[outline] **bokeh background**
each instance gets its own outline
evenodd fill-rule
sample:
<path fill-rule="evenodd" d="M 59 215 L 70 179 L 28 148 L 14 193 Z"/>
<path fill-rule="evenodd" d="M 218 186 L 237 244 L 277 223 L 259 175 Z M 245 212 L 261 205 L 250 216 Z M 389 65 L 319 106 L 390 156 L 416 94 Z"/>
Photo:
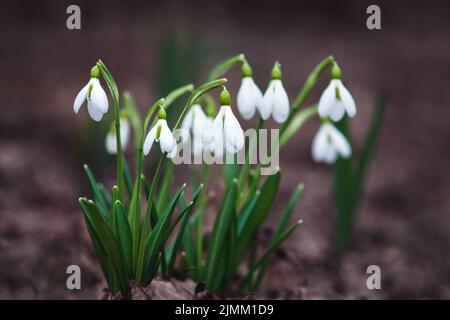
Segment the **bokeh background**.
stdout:
<path fill-rule="evenodd" d="M 208 69 L 218 61 L 240 52 L 245 53 L 253 67 L 257 84 L 265 88 L 273 62 L 278 59 L 283 65 L 284 83 L 290 98 L 294 98 L 310 70 L 328 54 L 333 54 L 342 68 L 345 82 L 352 92 L 358 106 L 358 116 L 351 121 L 354 150 L 360 150 L 376 95 L 383 90 L 389 98 L 374 160 L 370 168 L 365 192 L 349 251 L 339 261 L 334 252 L 332 185 L 332 169 L 312 162 L 309 146 L 319 123 L 312 121 L 290 142 L 281 155 L 281 166 L 285 172 L 273 219 L 297 182 L 303 182 L 307 188 L 293 217 L 304 220 L 304 226 L 281 247 L 269 268 L 270 281 L 263 282 L 260 297 L 294 299 L 315 298 L 450 298 L 450 181 L 449 176 L 450 62 L 450 5 L 445 1 L 420 2 L 404 1 L 219 1 L 2 1 L 0 9 L 0 197 L 0 299 L 98 298 L 104 284 L 88 238 L 77 200 L 79 196 L 89 194 L 81 163 L 88 162 L 108 185 L 114 177 L 114 160 L 102 152 L 104 128 L 92 125 L 85 111 L 76 116 L 72 109 L 73 98 L 87 79 L 90 68 L 99 57 L 108 65 L 122 90 L 130 89 L 141 111 L 177 85 L 202 82 Z M 65 286 L 68 264 L 79 264 L 82 269 L 82 291 L 68 291 Z M 70 31 L 66 28 L 66 7 L 77 3 L 82 9 L 82 30 Z M 366 28 L 366 9 L 369 4 L 379 4 L 382 14 L 382 30 L 370 31 Z M 382 272 L 382 289 L 371 291 L 366 288 L 366 267 L 372 264 L 380 265 Z M 228 76 L 230 93 L 236 95 L 240 80 L 238 68 Z M 316 102 L 328 80 L 325 75 L 308 101 Z M 180 173 L 179 181 L 187 181 L 190 176 Z M 264 232 L 271 233 L 270 220 Z"/>

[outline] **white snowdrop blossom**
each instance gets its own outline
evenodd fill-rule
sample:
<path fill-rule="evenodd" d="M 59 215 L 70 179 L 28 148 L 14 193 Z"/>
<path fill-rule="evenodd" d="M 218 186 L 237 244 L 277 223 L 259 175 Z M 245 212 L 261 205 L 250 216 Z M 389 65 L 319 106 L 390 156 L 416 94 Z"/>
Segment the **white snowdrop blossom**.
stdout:
<path fill-rule="evenodd" d="M 267 120 L 271 115 L 276 122 L 281 123 L 285 122 L 289 115 L 289 99 L 285 89 L 284 88 L 281 79 L 281 68 L 280 63 L 276 62 L 272 71 L 272 78 L 264 95 L 262 104 L 260 109 L 260 113 L 263 120 Z"/>
<path fill-rule="evenodd" d="M 273 118 L 276 122 L 281 123 L 285 122 L 288 117 L 289 113 L 289 99 L 287 94 L 282 84 L 281 80 L 275 79 L 270 82 L 268 87 L 264 95 L 262 107 L 260 111 L 262 118 L 267 121 L 271 114 Z"/>
<path fill-rule="evenodd" d="M 120 137 L 122 150 L 125 150 L 130 138 L 130 134 L 131 130 L 129 122 L 126 117 L 122 116 L 120 118 Z M 105 145 L 106 149 L 109 154 L 117 154 L 116 131 L 114 121 L 110 129 L 107 134 L 105 140 Z"/>
<path fill-rule="evenodd" d="M 237 106 L 240 113 L 244 119 L 248 120 L 252 118 L 257 110 L 261 107 L 263 100 L 263 96 L 261 91 L 258 87 L 251 76 L 247 76 L 242 78 L 241 85 L 237 95 Z"/>
<path fill-rule="evenodd" d="M 192 143 L 191 148 L 192 154 L 195 156 L 201 155 L 204 149 L 204 145 L 203 138 L 206 132 L 211 132 L 213 125 L 213 121 L 214 119 L 206 115 L 201 106 L 195 103 L 190 109 L 186 115 L 182 123 L 181 128 L 185 130 L 189 133 L 184 141 L 186 143 Z"/>
<path fill-rule="evenodd" d="M 190 132 L 194 137 L 198 136 L 202 137 L 207 119 L 207 117 L 203 111 L 202 107 L 197 103 L 190 108 L 182 122 L 181 128 L 186 130 Z"/>
<path fill-rule="evenodd" d="M 233 113 L 229 105 L 222 105 L 212 124 L 211 128 L 205 132 L 203 142 L 206 150 L 213 151 L 216 156 L 222 156 L 225 151 L 232 154 L 237 153 L 244 145 L 244 133 L 237 119 Z"/>
<path fill-rule="evenodd" d="M 219 157 L 223 155 L 224 151 L 234 154 L 244 147 L 244 133 L 230 106 L 230 96 L 227 90 L 225 89 L 221 92 L 220 97 L 221 107 L 212 124 L 210 130 L 205 131 L 203 142 L 206 150 L 213 151 L 215 156 Z"/>
<path fill-rule="evenodd" d="M 78 112 L 84 102 L 87 101 L 87 106 L 88 112 L 92 119 L 97 122 L 101 120 L 103 116 L 108 110 L 108 101 L 107 96 L 100 83 L 99 76 L 100 72 L 96 66 L 91 69 L 91 78 L 89 82 L 82 88 L 76 97 L 73 106 L 75 113 L 79 113 Z"/>
<path fill-rule="evenodd" d="M 312 148 L 312 156 L 315 161 L 330 164 L 334 163 L 337 159 L 338 155 L 344 158 L 350 157 L 351 153 L 351 147 L 348 141 L 344 135 L 330 123 L 323 123 L 313 139 Z"/>
<path fill-rule="evenodd" d="M 213 132 L 214 120 L 214 119 L 207 116 L 206 116 L 204 120 L 202 132 L 197 134 L 192 135 L 192 154 L 195 156 L 201 155 L 204 149 L 208 150 L 206 144 L 204 141 L 205 134 L 206 135 L 212 132 Z"/>
<path fill-rule="evenodd" d="M 353 98 L 349 91 L 345 87 L 340 79 L 332 79 L 327 87 L 322 94 L 319 101 L 318 108 L 319 115 L 322 117 L 329 117 L 335 122 L 341 120 L 346 112 L 349 117 L 355 116 L 356 112 L 356 106 Z"/>
<path fill-rule="evenodd" d="M 172 132 L 168 127 L 167 122 L 165 118 L 159 118 L 157 122 L 147 135 L 144 142 L 144 146 L 143 151 L 145 155 L 148 155 L 154 142 L 158 142 L 160 146 L 162 152 L 167 152 L 169 157 L 175 155 L 176 151 L 176 140 Z"/>

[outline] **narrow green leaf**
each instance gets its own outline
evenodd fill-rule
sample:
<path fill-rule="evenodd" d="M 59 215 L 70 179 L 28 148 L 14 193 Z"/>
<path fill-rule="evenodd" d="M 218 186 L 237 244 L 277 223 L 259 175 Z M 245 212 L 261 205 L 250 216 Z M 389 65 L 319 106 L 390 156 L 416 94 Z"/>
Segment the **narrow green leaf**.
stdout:
<path fill-rule="evenodd" d="M 104 198 L 101 191 L 101 187 L 99 190 L 98 184 L 91 170 L 90 169 L 87 164 L 84 164 L 84 169 L 87 175 L 88 179 L 89 185 L 93 194 L 94 200 L 95 202 L 98 206 L 101 213 L 106 220 L 110 219 L 109 218 L 107 213 L 108 211 Z"/>
<path fill-rule="evenodd" d="M 126 212 L 121 202 L 118 199 L 115 203 L 116 220 L 118 233 L 117 234 L 122 254 L 124 261 L 124 265 L 128 274 L 128 277 L 131 278 L 132 276 L 132 235 L 130 226 L 128 221 Z"/>
<path fill-rule="evenodd" d="M 196 265 L 196 252 L 195 248 L 196 248 L 192 235 L 193 231 L 192 231 L 194 227 L 193 224 L 187 223 L 184 234 L 182 244 L 182 249 L 183 247 L 185 253 L 184 255 L 184 259 L 188 266 L 188 268 L 197 268 L 200 267 Z M 191 277 L 196 281 L 203 281 L 206 279 L 197 279 L 196 277 L 196 273 L 192 273 Z"/>
<path fill-rule="evenodd" d="M 351 218 L 350 214 L 352 203 L 352 193 L 351 178 L 352 174 L 351 167 L 351 158 L 346 159 L 339 157 L 334 165 L 334 180 L 333 182 L 335 207 L 336 211 L 336 222 L 337 246 L 339 251 L 345 250 L 350 232 L 350 224 Z M 336 124 L 336 126 L 347 138 L 350 143 L 350 131 L 348 125 L 348 118 L 344 117 L 341 121 Z"/>
<path fill-rule="evenodd" d="M 336 223 L 337 247 L 340 252 L 344 252 L 348 245 L 356 214 L 362 195 L 367 168 L 372 158 L 381 126 L 386 102 L 384 95 L 380 95 L 377 99 L 371 119 L 371 122 L 365 140 L 363 149 L 359 157 L 354 156 L 348 159 L 339 158 L 334 165 L 334 187 L 336 211 Z M 336 125 L 349 139 L 350 131 L 348 125 L 348 119 L 345 118 Z"/>
<path fill-rule="evenodd" d="M 240 260 L 254 235 L 263 222 L 265 221 L 277 193 L 281 177 L 281 173 L 279 169 L 275 174 L 268 176 L 261 189 L 261 193 L 255 206 L 251 213 L 247 216 L 243 216 L 244 221 L 239 222 L 240 227 L 239 230 L 241 230 L 238 237 L 236 252 L 236 259 Z"/>
<path fill-rule="evenodd" d="M 238 176 L 238 169 L 237 162 L 235 161 L 232 163 L 226 163 L 223 165 L 225 182 L 226 187 L 229 187 Z"/>
<path fill-rule="evenodd" d="M 117 237 L 117 236 L 119 232 L 117 222 L 117 214 L 116 209 L 114 204 L 111 208 L 111 217 L 109 225 L 115 236 Z M 120 199 L 120 194 L 119 190 L 117 186 L 113 186 L 112 191 L 112 202 L 113 204 L 118 200 Z"/>
<path fill-rule="evenodd" d="M 167 203 L 169 199 L 171 186 L 172 186 L 173 178 L 174 165 L 172 161 L 170 161 L 166 166 L 166 167 L 164 171 L 163 179 L 157 201 L 157 203 L 156 207 L 158 212 L 162 212 Z"/>
<path fill-rule="evenodd" d="M 281 216 L 278 224 L 274 234 L 274 239 L 275 239 L 282 233 L 286 226 L 290 217 L 292 214 L 304 190 L 304 186 L 303 184 L 299 184 L 296 188 L 287 207 Z"/>
<path fill-rule="evenodd" d="M 88 212 L 89 216 L 85 214 L 86 219 L 89 219 L 107 255 L 108 259 L 111 259 L 115 272 L 120 282 L 121 289 L 124 294 L 128 294 L 130 289 L 127 275 L 124 269 L 123 259 L 120 251 L 119 246 L 113 233 L 104 219 L 99 212 L 97 207 L 94 202 L 81 198 L 80 203 L 83 209 L 83 212 Z"/>
<path fill-rule="evenodd" d="M 145 243 L 144 255 L 142 261 L 143 262 L 141 267 L 143 276 L 142 278 L 144 282 L 150 281 L 154 275 L 151 274 L 151 270 L 156 270 L 155 265 L 159 256 L 161 249 L 164 245 L 165 241 L 165 229 L 168 225 L 169 221 L 172 216 L 179 198 L 184 190 L 186 185 L 182 185 L 175 194 L 170 201 L 168 205 L 146 240 Z M 137 274 L 139 275 L 139 271 Z"/>
<path fill-rule="evenodd" d="M 97 185 L 98 189 L 101 194 L 103 198 L 105 203 L 106 203 L 106 207 L 111 207 L 112 205 L 112 200 L 111 196 L 107 190 L 106 189 L 103 183 L 98 183 Z"/>
<path fill-rule="evenodd" d="M 86 207 L 81 206 L 85 219 L 87 229 L 94 247 L 94 251 L 98 260 L 100 264 L 101 269 L 108 285 L 112 293 L 116 292 L 113 287 L 111 272 L 109 267 L 107 255 L 102 245 L 95 229 L 92 222 L 92 219 L 88 210 L 86 210 Z"/>
<path fill-rule="evenodd" d="M 144 190 L 145 195 L 148 202 L 148 199 L 150 191 L 150 185 L 148 181 L 146 179 L 144 175 L 141 175 L 141 179 Z"/>
<path fill-rule="evenodd" d="M 191 201 L 188 205 L 183 208 L 181 213 L 178 217 L 176 222 L 172 224 L 167 236 L 171 234 L 174 228 L 181 218 L 182 220 L 181 225 L 170 252 L 168 256 L 169 257 L 168 266 L 169 273 L 172 273 L 177 253 L 182 243 L 186 229 L 187 223 L 194 207 L 203 188 L 202 184 L 195 192 L 193 197 Z"/>
<path fill-rule="evenodd" d="M 254 196 L 250 198 L 241 210 L 238 216 L 238 234 L 242 234 L 244 228 L 247 224 L 260 196 L 260 192 L 261 191 L 257 190 Z"/>
<path fill-rule="evenodd" d="M 132 198 L 133 190 L 133 184 L 132 180 L 131 173 L 130 169 L 125 157 L 123 155 L 123 170 L 125 186 L 130 199 Z"/>
<path fill-rule="evenodd" d="M 216 291 L 221 280 L 218 276 L 219 271 L 222 267 L 220 264 L 220 259 L 223 254 L 223 249 L 226 244 L 225 240 L 229 227 L 236 200 L 237 192 L 237 180 L 236 178 L 228 189 L 220 211 L 216 220 L 211 236 L 208 254 L 207 267 L 207 285 L 213 292 Z"/>
<path fill-rule="evenodd" d="M 234 275 L 236 274 L 238 265 L 236 264 L 234 259 L 232 259 L 235 255 L 237 236 L 237 218 L 236 213 L 234 207 L 230 214 L 230 219 L 228 231 L 226 237 L 226 243 L 225 250 L 226 254 L 222 257 L 224 257 L 223 279 L 221 285 L 221 292 L 225 295 L 229 294 L 230 286 L 231 282 Z M 225 258 L 229 256 L 230 258 Z"/>
<path fill-rule="evenodd" d="M 363 187 L 364 181 L 366 174 L 367 168 L 373 156 L 374 151 L 381 127 L 386 103 L 386 98 L 384 95 L 380 95 L 377 99 L 371 119 L 369 129 L 366 135 L 363 149 L 360 155 L 357 159 L 352 181 L 355 202 L 354 207 L 356 207 L 359 202 Z"/>

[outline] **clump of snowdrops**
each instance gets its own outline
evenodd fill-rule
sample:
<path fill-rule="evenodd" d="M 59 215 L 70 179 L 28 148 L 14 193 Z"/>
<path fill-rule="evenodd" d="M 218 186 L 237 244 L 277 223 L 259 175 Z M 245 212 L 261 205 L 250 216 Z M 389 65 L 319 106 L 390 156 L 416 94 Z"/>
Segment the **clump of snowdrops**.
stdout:
<path fill-rule="evenodd" d="M 163 278 L 188 278 L 204 283 L 209 291 L 220 296 L 241 296 L 255 293 L 263 279 L 272 254 L 300 225 L 301 221 L 289 222 L 304 189 L 300 183 L 292 192 L 291 198 L 282 212 L 273 212 L 272 208 L 281 181 L 282 171 L 278 166 L 269 174 L 262 174 L 268 163 L 256 163 L 254 156 L 261 138 L 257 135 L 249 136 L 248 141 L 236 114 L 247 120 L 258 117 L 257 132 L 262 130 L 267 122 L 273 120 L 279 126 L 276 138 L 271 143 L 268 155 L 273 158 L 306 122 L 318 116 L 321 123 L 312 143 L 312 156 L 316 161 L 332 164 L 339 158 L 348 158 L 351 154 L 351 147 L 347 139 L 333 124 L 346 116 L 353 117 L 356 113 L 356 107 L 351 95 L 342 82 L 341 70 L 332 56 L 327 57 L 314 68 L 292 104 L 283 86 L 281 64 L 274 62 L 267 88 L 263 93 L 253 79 L 253 71 L 245 56 L 240 54 L 218 64 L 210 71 L 207 81 L 198 87 L 189 84 L 177 89 L 152 104 L 142 118 L 128 92 L 121 100 L 116 82 L 103 62 L 99 60 L 90 72 L 90 80 L 80 91 L 74 102 L 74 110 L 77 114 L 86 100 L 88 114 L 95 121 L 100 121 L 109 108 L 108 97 L 101 85 L 102 78 L 109 89 L 115 118 L 104 142 L 107 151 L 117 156 L 117 182 L 109 192 L 105 186 L 97 181 L 86 164 L 85 168 L 92 193 L 92 199 L 80 198 L 80 203 L 95 252 L 111 293 L 129 294 L 132 281 L 146 286 L 159 272 Z M 191 175 L 182 186 L 174 186 L 175 164 L 185 150 L 195 158 L 227 159 L 223 165 L 224 192 L 216 190 L 214 198 L 208 192 L 211 180 L 210 167 L 222 161 L 188 165 Z M 321 75 L 330 70 L 331 80 L 316 105 L 302 106 Z M 271 213 L 279 217 L 269 245 L 263 251 L 258 244 L 258 233 Z M 225 86 L 227 80 L 223 78 L 235 65 L 240 67 L 242 82 L 235 102 Z M 123 153 L 133 136 L 135 144 L 135 165 L 132 173 Z M 167 120 L 167 109 L 184 98 L 184 107 L 171 126 Z M 156 168 L 144 175 L 145 156 L 158 158 Z M 205 215 L 212 217 L 213 225 L 209 232 L 205 222 Z M 236 161 L 240 152 L 244 152 L 244 162 Z"/>

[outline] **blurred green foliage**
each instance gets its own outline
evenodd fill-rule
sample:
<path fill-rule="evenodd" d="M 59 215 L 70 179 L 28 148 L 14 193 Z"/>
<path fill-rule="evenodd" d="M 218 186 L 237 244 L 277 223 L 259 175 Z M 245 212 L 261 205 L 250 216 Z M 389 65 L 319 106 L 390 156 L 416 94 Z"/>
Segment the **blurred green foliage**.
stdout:
<path fill-rule="evenodd" d="M 380 94 L 376 100 L 368 129 L 361 152 L 357 155 L 353 150 L 351 158 L 346 159 L 339 157 L 334 166 L 334 191 L 336 222 L 336 243 L 338 251 L 342 253 L 347 249 L 349 244 L 353 227 L 361 201 L 369 165 L 372 160 L 380 131 L 386 103 L 386 95 Z M 350 128 L 348 124 L 348 118 L 344 117 L 336 126 L 344 133 L 350 143 Z"/>

